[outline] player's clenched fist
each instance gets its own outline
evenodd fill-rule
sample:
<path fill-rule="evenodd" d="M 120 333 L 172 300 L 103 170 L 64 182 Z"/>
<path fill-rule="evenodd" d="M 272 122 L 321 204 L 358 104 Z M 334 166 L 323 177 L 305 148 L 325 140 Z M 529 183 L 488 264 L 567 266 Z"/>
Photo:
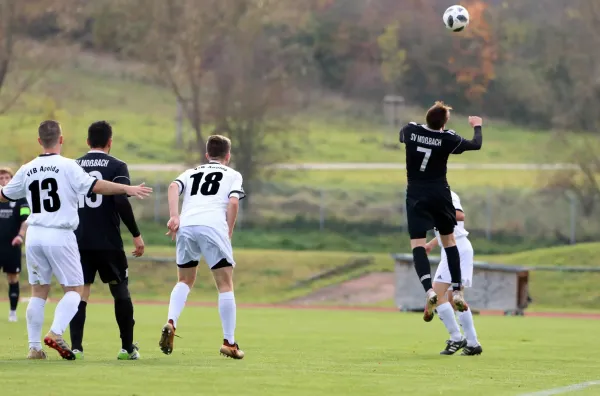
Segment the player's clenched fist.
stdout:
<path fill-rule="evenodd" d="M 480 126 L 482 126 L 482 118 L 477 116 L 471 116 L 467 119 L 469 120 L 469 124 L 473 127 Z"/>
<path fill-rule="evenodd" d="M 147 187 L 146 188 L 145 183 L 143 183 L 137 186 L 128 186 L 126 187 L 127 193 L 127 195 L 141 199 L 143 199 L 151 194 L 153 190 L 151 187 Z"/>

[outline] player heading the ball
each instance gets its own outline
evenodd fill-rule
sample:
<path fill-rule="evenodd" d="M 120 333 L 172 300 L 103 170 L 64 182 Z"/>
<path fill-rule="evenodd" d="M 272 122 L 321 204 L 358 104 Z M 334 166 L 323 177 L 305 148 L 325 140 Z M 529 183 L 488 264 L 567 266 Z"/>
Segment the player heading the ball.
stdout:
<path fill-rule="evenodd" d="M 466 151 L 479 150 L 482 146 L 482 119 L 478 117 L 469 117 L 469 123 L 474 129 L 474 137 L 470 140 L 466 140 L 451 130 L 444 129 L 450 118 L 451 107 L 438 100 L 426 113 L 426 124 L 409 123 L 400 130 L 400 142 L 406 145 L 407 190 L 406 195 L 407 218 L 415 269 L 427 295 L 424 320 L 428 322 L 433 318 L 432 312 L 436 305 L 438 297 L 432 287 L 430 264 L 425 247 L 427 242 L 426 238 L 428 230 L 437 229 L 447 257 L 453 292 L 453 298 L 455 305 L 460 312 L 469 309 L 461 293 L 461 275 L 460 258 L 454 235 L 454 228 L 457 223 L 455 209 L 453 205 L 450 187 L 446 179 L 448 158 L 452 154 L 460 154 Z"/>

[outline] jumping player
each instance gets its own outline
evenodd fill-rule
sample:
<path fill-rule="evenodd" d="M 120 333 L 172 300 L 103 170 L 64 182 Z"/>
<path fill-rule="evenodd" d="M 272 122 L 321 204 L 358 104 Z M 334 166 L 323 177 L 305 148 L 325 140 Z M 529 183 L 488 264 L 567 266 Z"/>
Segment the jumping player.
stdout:
<path fill-rule="evenodd" d="M 129 186 L 96 179 L 88 174 L 73 160 L 60 156 L 63 140 L 60 124 L 55 121 L 43 121 L 38 128 L 38 142 L 42 146 L 43 154 L 21 167 L 10 182 L 0 190 L 0 202 L 14 201 L 26 197 L 31 209 L 26 238 L 26 259 L 29 278 L 29 282 L 32 286 L 32 295 L 26 312 L 29 343 L 28 359 L 45 359 L 46 355 L 41 346 L 41 334 L 44 321 L 44 310 L 50 287 L 52 275 L 56 276 L 65 293 L 56 308 L 53 322 L 50 330 L 44 338 L 44 343 L 57 351 L 65 359 L 74 361 L 75 355 L 63 338 L 63 334 L 78 308 L 84 283 L 77 242 L 74 232 L 79 223 L 78 210 L 79 195 L 91 196 L 91 193 L 107 195 L 119 195 L 126 194 L 140 198 L 148 196 L 153 189 L 142 186 Z"/>
<path fill-rule="evenodd" d="M 461 355 L 479 355 L 483 352 L 479 343 L 474 325 L 472 313 L 470 309 L 458 313 L 458 319 L 467 339 L 462 337 L 456 318 L 453 306 L 454 304 L 450 290 L 451 280 L 447 258 L 443 248 L 441 254 L 441 260 L 434 277 L 433 288 L 438 297 L 437 313 L 444 324 L 450 336 L 445 349 L 441 354 L 446 355 L 451 355 L 463 348 Z M 451 191 L 452 201 L 456 211 L 457 225 L 454 230 L 456 245 L 459 251 L 462 281 L 462 288 L 472 288 L 474 250 L 467 237 L 469 233 L 464 228 L 465 215 L 459 197 L 455 192 Z M 441 245 L 440 233 L 436 230 L 436 237 L 426 244 L 426 250 L 428 255 L 433 248 Z M 427 313 L 433 317 L 433 311 Z"/>
<path fill-rule="evenodd" d="M 407 220 L 416 272 L 427 294 L 424 320 L 429 321 L 433 318 L 428 314 L 436 306 L 438 297 L 432 287 L 430 263 L 425 249 L 427 232 L 435 227 L 439 230 L 441 241 L 448 259 L 448 264 L 452 284 L 454 304 L 461 313 L 469 308 L 461 293 L 460 257 L 454 237 L 454 228 L 456 224 L 456 215 L 446 177 L 448 157 L 452 154 L 459 154 L 471 150 L 479 150 L 482 145 L 482 119 L 478 117 L 469 117 L 469 123 L 474 129 L 474 136 L 472 140 L 466 140 L 451 130 L 444 129 L 450 117 L 450 107 L 441 102 L 436 102 L 427 112 L 425 125 L 412 122 L 403 127 L 400 132 L 400 142 L 406 145 L 407 188 L 406 195 Z"/>
<path fill-rule="evenodd" d="M 21 245 L 23 244 L 27 227 L 26 221 L 30 213 L 30 209 L 26 200 L 23 198 L 14 202 L 0 203 L 0 265 L 7 276 L 10 307 L 8 322 L 17 322 L 17 309 L 20 293 L 19 276 L 21 269 Z M 13 178 L 13 173 L 11 169 L 7 168 L 0 168 L 0 186 L 5 186 Z"/>
<path fill-rule="evenodd" d="M 235 265 L 231 243 L 231 239 L 239 208 L 239 201 L 245 197 L 241 174 L 229 167 L 231 143 L 227 137 L 215 135 L 209 137 L 206 146 L 206 157 L 210 163 L 183 172 L 168 188 L 168 197 L 170 216 L 167 235 L 176 240 L 176 261 L 178 268 L 178 281 L 171 294 L 167 322 L 163 328 L 159 344 L 162 353 L 171 354 L 178 321 L 196 277 L 196 268 L 202 255 L 211 270 L 219 293 L 218 304 L 224 337 L 219 353 L 235 359 L 242 359 L 245 355 L 236 342 L 234 336 L 236 324 L 236 307 L 233 289 L 233 269 Z M 183 195 L 183 203 L 180 217 L 178 199 L 178 195 Z"/>
<path fill-rule="evenodd" d="M 134 309 L 128 287 L 128 266 L 120 230 L 121 219 L 132 235 L 135 248 L 133 255 L 138 258 L 144 254 L 144 243 L 137 225 L 131 205 L 126 195 L 119 195 L 112 197 L 105 197 L 93 194 L 89 197 L 79 195 L 79 210 L 80 224 L 76 231 L 85 285 L 77 313 L 70 324 L 71 341 L 74 354 L 79 359 L 83 358 L 83 336 L 86 317 L 86 309 L 92 285 L 98 272 L 102 283 L 107 283 L 114 300 L 115 317 L 119 328 L 122 347 L 117 356 L 118 360 L 138 360 L 140 356 L 137 346 L 133 344 L 134 330 Z M 89 125 L 87 143 L 91 150 L 76 161 L 86 172 L 100 180 L 106 180 L 125 185 L 130 185 L 129 173 L 127 164 L 109 155 L 112 145 L 112 126 L 103 120 Z"/>

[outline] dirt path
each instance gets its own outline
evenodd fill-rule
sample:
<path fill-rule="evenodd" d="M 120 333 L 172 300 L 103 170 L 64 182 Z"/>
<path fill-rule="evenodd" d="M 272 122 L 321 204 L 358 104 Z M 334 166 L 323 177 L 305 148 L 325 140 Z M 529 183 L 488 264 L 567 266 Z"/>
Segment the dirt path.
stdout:
<path fill-rule="evenodd" d="M 392 299 L 395 291 L 395 275 L 392 273 L 385 273 L 370 273 L 361 277 L 322 288 L 308 295 L 297 298 L 289 302 L 290 305 L 314 305 L 318 303 L 328 302 L 340 305 L 360 305 L 373 304 Z"/>

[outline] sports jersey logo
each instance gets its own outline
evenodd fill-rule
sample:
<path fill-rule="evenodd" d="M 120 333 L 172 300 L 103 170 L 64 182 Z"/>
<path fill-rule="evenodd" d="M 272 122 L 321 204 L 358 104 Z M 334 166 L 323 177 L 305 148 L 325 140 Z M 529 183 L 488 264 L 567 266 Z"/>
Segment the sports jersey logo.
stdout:
<path fill-rule="evenodd" d="M 16 202 L 10 202 L 9 206 L 11 207 L 9 208 L 14 208 L 16 206 Z"/>

